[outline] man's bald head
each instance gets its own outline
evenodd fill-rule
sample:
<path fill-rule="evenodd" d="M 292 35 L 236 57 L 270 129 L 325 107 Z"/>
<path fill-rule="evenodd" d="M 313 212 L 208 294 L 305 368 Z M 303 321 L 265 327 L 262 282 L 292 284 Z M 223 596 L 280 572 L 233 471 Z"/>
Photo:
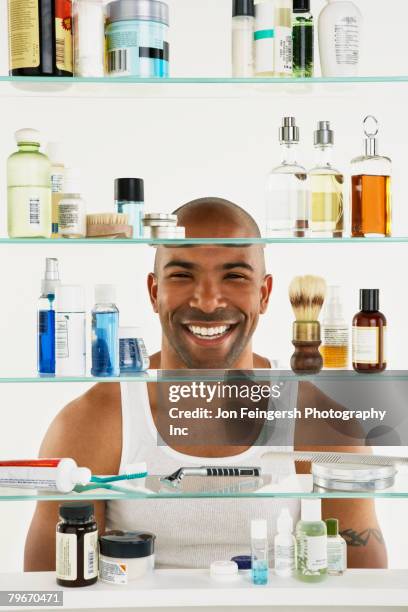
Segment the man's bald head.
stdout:
<path fill-rule="evenodd" d="M 186 227 L 186 238 L 198 238 L 202 237 L 211 238 L 225 237 L 230 238 L 238 237 L 245 238 L 259 238 L 261 235 L 258 225 L 249 213 L 239 206 L 230 201 L 221 198 L 209 197 L 190 201 L 173 212 L 178 215 L 178 225 Z"/>
<path fill-rule="evenodd" d="M 250 214 L 238 205 L 228 200 L 214 197 L 195 199 L 183 205 L 173 212 L 178 218 L 178 225 L 186 228 L 186 238 L 261 238 L 260 230 L 256 222 Z M 251 246 L 259 252 L 260 267 L 262 274 L 265 274 L 265 264 L 264 251 L 261 245 Z M 166 247 L 159 247 L 156 252 L 154 272 L 158 275 L 161 254 Z"/>

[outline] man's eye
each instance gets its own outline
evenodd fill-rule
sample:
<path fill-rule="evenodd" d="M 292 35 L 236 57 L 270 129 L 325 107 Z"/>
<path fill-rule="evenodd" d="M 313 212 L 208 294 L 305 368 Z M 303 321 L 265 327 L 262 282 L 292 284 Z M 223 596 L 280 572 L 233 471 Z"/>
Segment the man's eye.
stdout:
<path fill-rule="evenodd" d="M 245 280 L 246 278 L 244 275 L 236 273 L 228 273 L 230 274 L 226 275 L 226 279 L 231 280 Z"/>
<path fill-rule="evenodd" d="M 192 276 L 187 273 L 179 272 L 181 273 L 174 273 L 170 275 L 170 278 L 174 278 L 178 279 L 179 278 L 183 279 L 187 278 L 188 280 Z"/>

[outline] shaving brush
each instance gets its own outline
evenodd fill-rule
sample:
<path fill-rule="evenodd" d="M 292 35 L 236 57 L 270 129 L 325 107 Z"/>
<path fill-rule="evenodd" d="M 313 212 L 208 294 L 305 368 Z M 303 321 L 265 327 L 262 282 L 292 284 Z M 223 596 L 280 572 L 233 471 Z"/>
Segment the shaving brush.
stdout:
<path fill-rule="evenodd" d="M 320 324 L 318 320 L 324 301 L 326 293 L 326 283 L 323 278 L 310 275 L 295 277 L 292 281 L 289 288 L 289 296 L 296 320 L 293 325 L 293 338 L 292 342 L 295 347 L 295 351 L 291 359 L 291 368 L 297 374 L 315 374 L 321 371 L 323 364 L 323 359 L 319 351 L 319 347 L 321 343 Z"/>

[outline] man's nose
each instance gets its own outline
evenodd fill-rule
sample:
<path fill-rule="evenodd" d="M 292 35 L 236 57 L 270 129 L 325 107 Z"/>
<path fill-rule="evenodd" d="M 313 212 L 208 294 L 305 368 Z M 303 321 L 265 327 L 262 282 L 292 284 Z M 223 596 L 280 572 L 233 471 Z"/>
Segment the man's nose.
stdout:
<path fill-rule="evenodd" d="M 196 283 L 193 295 L 190 300 L 190 307 L 198 309 L 206 313 L 211 313 L 220 308 L 225 308 L 227 305 L 227 300 L 222 294 L 219 284 L 211 278 L 207 278 Z"/>

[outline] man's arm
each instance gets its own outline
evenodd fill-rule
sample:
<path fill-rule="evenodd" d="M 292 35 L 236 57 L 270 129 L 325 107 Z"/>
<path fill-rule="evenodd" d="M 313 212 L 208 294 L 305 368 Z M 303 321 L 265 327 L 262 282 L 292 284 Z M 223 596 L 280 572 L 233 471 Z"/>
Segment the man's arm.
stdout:
<path fill-rule="evenodd" d="M 93 474 L 117 474 L 119 469 L 122 445 L 121 422 L 121 402 L 119 385 L 111 383 L 104 383 L 98 385 L 68 405 L 57 415 L 46 434 L 40 449 L 40 457 L 49 458 L 60 458 L 69 457 L 75 459 L 79 466 L 89 467 Z M 55 535 L 60 502 L 38 502 L 26 541 L 24 567 L 25 571 L 51 571 L 55 569 Z M 105 503 L 99 500 L 95 505 L 96 518 L 100 532 L 103 533 L 105 528 Z"/>
<path fill-rule="evenodd" d="M 376 514 L 374 500 L 366 499 L 324 499 L 322 505 L 323 519 L 338 518 L 340 533 L 347 542 L 348 568 L 387 568 L 387 552 Z M 325 440 L 333 440 L 333 423 L 321 422 L 317 425 L 311 421 L 305 425 L 305 420 L 296 426 L 295 443 L 295 450 L 304 451 L 348 452 L 353 453 L 367 454 L 371 452 L 370 446 L 342 446 L 343 439 L 355 440 L 358 444 L 358 423 L 350 421 L 338 429 L 338 434 L 339 443 L 335 445 L 324 445 Z M 340 409 L 345 409 L 329 398 L 313 385 L 302 383 L 299 398 L 299 405 L 325 409 L 331 408 Z M 298 462 L 296 466 L 297 473 L 310 473 L 310 463 L 304 462 Z M 309 445 L 306 441 L 321 438 L 322 445 Z M 306 430 L 312 427 L 313 433 Z"/>

